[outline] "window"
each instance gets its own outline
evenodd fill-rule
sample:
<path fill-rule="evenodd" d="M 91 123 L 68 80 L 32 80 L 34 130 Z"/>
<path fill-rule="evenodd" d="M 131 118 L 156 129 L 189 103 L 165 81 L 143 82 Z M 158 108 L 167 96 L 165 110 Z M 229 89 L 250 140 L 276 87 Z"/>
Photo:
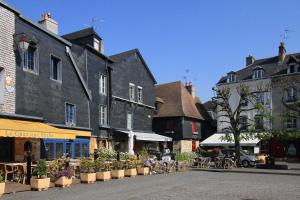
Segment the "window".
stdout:
<path fill-rule="evenodd" d="M 166 120 L 165 129 L 165 131 L 172 131 L 173 127 L 173 121 L 171 120 Z"/>
<path fill-rule="evenodd" d="M 38 69 L 37 60 L 38 62 L 37 55 L 37 48 L 31 45 L 30 45 L 27 50 L 23 53 L 23 68 L 24 70 L 36 73 L 38 73 Z"/>
<path fill-rule="evenodd" d="M 56 143 L 56 157 L 57 159 L 62 157 L 64 153 L 63 152 L 63 143 Z"/>
<path fill-rule="evenodd" d="M 263 69 L 255 69 L 253 72 L 253 79 L 259 79 L 263 78 L 264 74 L 264 73 Z"/>
<path fill-rule="evenodd" d="M 286 129 L 291 130 L 298 128 L 297 127 L 297 118 L 292 116 L 289 116 L 286 120 Z"/>
<path fill-rule="evenodd" d="M 107 85 L 106 87 L 107 83 L 107 78 L 106 76 L 101 74 L 100 77 L 99 84 L 100 94 L 106 95 L 107 93 Z"/>
<path fill-rule="evenodd" d="M 236 75 L 233 73 L 229 73 L 227 76 L 227 83 L 237 82 L 236 81 Z"/>
<path fill-rule="evenodd" d="M 127 113 L 127 128 L 128 130 L 132 130 L 132 122 L 133 124 L 132 118 L 132 114 L 131 113 Z"/>
<path fill-rule="evenodd" d="M 241 102 L 241 106 L 246 107 L 248 106 L 248 101 L 249 103 L 248 99 L 243 99 Z"/>
<path fill-rule="evenodd" d="M 134 101 L 135 99 L 135 85 L 131 83 L 129 83 L 129 99 L 130 101 Z"/>
<path fill-rule="evenodd" d="M 100 125 L 107 125 L 107 106 L 103 105 L 101 105 L 100 108 Z"/>
<path fill-rule="evenodd" d="M 297 71 L 296 64 L 290 64 L 288 69 L 288 73 L 296 73 Z"/>
<path fill-rule="evenodd" d="M 240 119 L 240 130 L 242 131 L 246 131 L 248 128 L 248 121 L 247 116 L 241 116 Z"/>
<path fill-rule="evenodd" d="M 94 38 L 94 48 L 98 51 L 100 51 L 100 43 L 98 39 Z"/>
<path fill-rule="evenodd" d="M 256 93 L 255 94 L 256 102 L 257 104 L 261 104 L 264 105 L 264 92 L 258 92 Z"/>
<path fill-rule="evenodd" d="M 0 67 L 0 104 L 3 104 L 4 102 L 4 96 L 5 90 L 4 81 L 5 77 L 4 73 L 4 69 Z"/>
<path fill-rule="evenodd" d="M 293 102 L 297 101 L 297 90 L 293 87 L 291 87 L 287 89 L 286 94 L 286 102 Z"/>
<path fill-rule="evenodd" d="M 54 143 L 47 143 L 46 145 L 45 143 L 46 158 L 46 160 L 51 160 L 55 159 L 54 156 Z"/>
<path fill-rule="evenodd" d="M 139 86 L 138 87 L 138 92 L 137 90 L 138 96 L 138 103 L 142 103 L 143 101 L 143 88 Z"/>
<path fill-rule="evenodd" d="M 73 126 L 75 126 L 76 122 L 76 110 L 75 105 L 74 105 L 67 103 L 66 102 L 65 111 L 65 117 L 66 125 Z"/>
<path fill-rule="evenodd" d="M 192 122 L 192 133 L 194 134 L 198 134 L 198 130 L 196 122 Z"/>
<path fill-rule="evenodd" d="M 255 129 L 258 130 L 262 130 L 263 128 L 263 116 L 260 115 L 256 115 L 255 118 Z"/>
<path fill-rule="evenodd" d="M 61 59 L 58 58 L 54 56 L 51 56 L 51 63 L 50 76 L 52 80 L 54 80 L 61 81 L 62 79 L 62 72 Z"/>

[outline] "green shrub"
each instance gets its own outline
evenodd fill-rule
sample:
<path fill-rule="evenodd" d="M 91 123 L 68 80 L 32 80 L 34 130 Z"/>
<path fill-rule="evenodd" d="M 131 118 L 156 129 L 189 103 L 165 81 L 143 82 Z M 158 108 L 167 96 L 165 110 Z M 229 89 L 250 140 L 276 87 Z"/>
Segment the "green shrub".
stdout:
<path fill-rule="evenodd" d="M 95 171 L 95 162 L 92 160 L 90 160 L 86 158 L 82 158 L 80 162 L 80 172 L 83 173 L 94 173 Z"/>
<path fill-rule="evenodd" d="M 115 152 L 103 147 L 98 148 L 95 152 L 95 155 L 102 160 L 106 161 L 110 161 L 111 160 L 116 159 L 116 154 Z"/>
<path fill-rule="evenodd" d="M 182 153 L 177 153 L 175 157 L 176 162 L 177 161 L 180 161 L 193 162 L 197 157 L 196 153 L 191 153 L 186 152 Z"/>
<path fill-rule="evenodd" d="M 140 159 L 145 160 L 149 159 L 148 158 L 148 153 L 145 147 L 142 147 L 144 148 L 140 151 L 139 156 L 140 154 Z"/>
<path fill-rule="evenodd" d="M 96 172 L 106 171 L 105 168 L 105 160 L 104 160 L 100 158 L 96 159 L 94 162 L 95 164 L 95 168 Z"/>
<path fill-rule="evenodd" d="M 113 161 L 112 165 L 112 169 L 115 170 L 120 170 L 124 169 L 123 163 L 120 161 Z"/>
<path fill-rule="evenodd" d="M 34 167 L 33 171 L 33 175 L 36 176 L 38 177 L 36 178 L 42 178 L 47 177 L 47 166 L 45 160 L 39 160 L 36 167 Z"/>

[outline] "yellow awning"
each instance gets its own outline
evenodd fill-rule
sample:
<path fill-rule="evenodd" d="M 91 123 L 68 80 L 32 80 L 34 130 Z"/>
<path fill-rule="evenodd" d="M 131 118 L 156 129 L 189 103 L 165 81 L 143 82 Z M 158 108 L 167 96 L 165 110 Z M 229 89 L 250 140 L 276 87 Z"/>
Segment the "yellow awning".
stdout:
<path fill-rule="evenodd" d="M 36 122 L 20 120 L 4 119 L 0 119 L 0 137 L 12 137 L 33 138 L 37 138 L 58 139 L 76 139 L 76 136 L 84 136 L 88 137 L 92 134 L 88 131 L 82 131 L 63 129 L 57 128 L 46 124 L 41 122 Z"/>

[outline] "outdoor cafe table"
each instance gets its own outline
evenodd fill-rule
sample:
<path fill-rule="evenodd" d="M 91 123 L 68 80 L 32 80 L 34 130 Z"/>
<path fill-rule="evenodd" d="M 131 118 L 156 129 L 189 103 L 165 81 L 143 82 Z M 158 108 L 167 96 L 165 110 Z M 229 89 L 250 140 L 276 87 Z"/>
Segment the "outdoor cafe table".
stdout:
<path fill-rule="evenodd" d="M 17 171 L 18 173 L 19 166 L 22 166 L 24 170 L 25 166 L 26 168 L 26 163 L 14 162 L 0 162 L 0 166 L 3 166 L 4 167 L 5 181 L 7 180 L 7 176 L 8 174 L 12 174 L 13 176 L 16 175 Z M 9 167 L 10 169 L 7 168 Z"/>

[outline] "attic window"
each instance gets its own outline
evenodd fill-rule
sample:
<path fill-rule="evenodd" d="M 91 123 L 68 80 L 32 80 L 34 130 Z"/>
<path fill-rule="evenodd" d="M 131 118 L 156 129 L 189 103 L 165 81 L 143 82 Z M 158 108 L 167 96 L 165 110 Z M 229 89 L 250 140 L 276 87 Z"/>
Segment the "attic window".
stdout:
<path fill-rule="evenodd" d="M 297 71 L 297 65 L 294 63 L 290 64 L 289 65 L 288 70 L 288 74 L 296 73 Z"/>
<path fill-rule="evenodd" d="M 98 51 L 100 51 L 100 41 L 98 39 L 94 38 L 94 48 Z"/>
<path fill-rule="evenodd" d="M 264 70 L 261 68 L 257 68 L 253 70 L 253 79 L 260 79 L 264 77 Z"/>
<path fill-rule="evenodd" d="M 227 83 L 237 82 L 236 81 L 236 74 L 234 73 L 228 73 L 227 78 Z"/>

